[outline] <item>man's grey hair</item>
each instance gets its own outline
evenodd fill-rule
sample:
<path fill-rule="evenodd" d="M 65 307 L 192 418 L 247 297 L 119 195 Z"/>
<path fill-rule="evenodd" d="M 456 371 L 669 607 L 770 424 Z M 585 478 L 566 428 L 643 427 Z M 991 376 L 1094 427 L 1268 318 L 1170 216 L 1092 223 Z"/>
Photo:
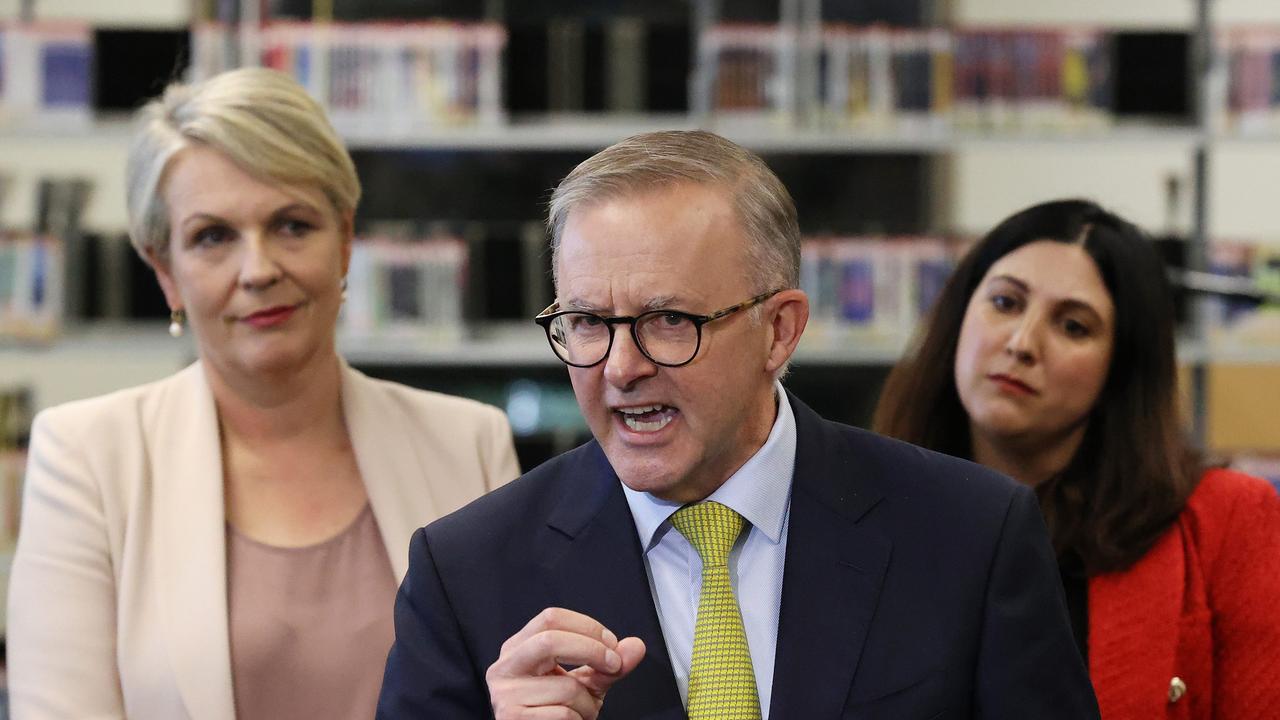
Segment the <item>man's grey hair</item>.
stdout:
<path fill-rule="evenodd" d="M 753 293 L 799 287 L 800 235 L 794 202 L 782 182 L 757 155 L 718 135 L 701 130 L 653 132 L 631 136 L 599 152 L 575 167 L 553 192 L 546 224 L 551 237 L 553 275 L 558 289 L 558 257 L 560 242 L 568 216 L 576 209 L 602 201 L 649 192 L 682 183 L 695 183 L 723 188 L 728 193 L 745 234 L 748 277 Z"/>

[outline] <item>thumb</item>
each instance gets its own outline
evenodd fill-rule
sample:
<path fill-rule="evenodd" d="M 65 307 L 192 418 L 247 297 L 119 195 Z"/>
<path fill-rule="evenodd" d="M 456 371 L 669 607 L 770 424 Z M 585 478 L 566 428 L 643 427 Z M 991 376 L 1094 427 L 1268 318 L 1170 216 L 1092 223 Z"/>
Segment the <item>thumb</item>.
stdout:
<path fill-rule="evenodd" d="M 646 654 L 646 648 L 643 640 L 637 637 L 629 637 L 620 640 L 614 649 L 621 658 L 621 665 L 618 671 L 611 673 L 604 673 L 584 665 L 569 672 L 594 695 L 601 700 L 613 684 L 625 677 L 636 668 Z"/>

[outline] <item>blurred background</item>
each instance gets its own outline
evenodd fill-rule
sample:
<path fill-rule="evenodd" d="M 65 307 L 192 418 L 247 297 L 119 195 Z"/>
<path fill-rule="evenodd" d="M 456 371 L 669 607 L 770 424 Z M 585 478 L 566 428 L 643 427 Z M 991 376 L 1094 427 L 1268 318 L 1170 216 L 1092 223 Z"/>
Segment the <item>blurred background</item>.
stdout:
<path fill-rule="evenodd" d="M 865 425 L 882 381 L 967 242 L 1027 204 L 1068 196 L 1091 198 L 1146 227 L 1176 274 L 1188 269 L 1232 282 L 1237 294 L 1180 294 L 1181 358 L 1188 427 L 1205 448 L 1254 473 L 1280 477 L 1280 256 L 1280 5 L 1273 0 L 1087 0 L 595 0 L 0 0 L 0 570 L 16 536 L 25 442 L 33 413 L 50 405 L 161 378 L 195 358 L 191 341 L 167 336 L 167 309 L 151 275 L 127 243 L 123 177 L 131 111 L 174 79 L 198 79 L 241 64 L 263 64 L 292 73 L 324 104 L 352 150 L 365 188 L 339 348 L 352 364 L 371 374 L 492 403 L 509 412 L 525 469 L 587 438 L 563 369 L 530 319 L 553 299 L 542 219 L 551 188 L 579 161 L 628 134 L 663 128 L 710 128 L 761 153 L 796 197 L 804 236 L 803 282 L 815 313 L 787 385 L 826 416 Z"/>

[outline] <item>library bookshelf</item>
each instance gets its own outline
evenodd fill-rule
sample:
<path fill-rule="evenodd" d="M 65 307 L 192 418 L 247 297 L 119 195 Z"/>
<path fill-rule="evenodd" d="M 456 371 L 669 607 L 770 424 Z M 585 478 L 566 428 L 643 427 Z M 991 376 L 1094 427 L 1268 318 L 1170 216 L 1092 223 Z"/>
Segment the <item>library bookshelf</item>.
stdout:
<path fill-rule="evenodd" d="M 813 85 L 745 110 L 742 89 L 729 95 L 735 107 L 716 107 L 716 67 L 698 40 L 720 31 L 719 50 L 740 38 L 722 31 L 741 19 L 718 16 L 715 2 L 659 2 L 648 17 L 637 3 L 622 3 L 626 23 L 607 16 L 595 41 L 591 22 L 551 22 L 550 13 L 486 2 L 476 21 L 508 26 L 508 53 L 542 36 L 546 71 L 588 67 L 597 41 L 658 72 L 657 60 L 636 49 L 637 37 L 655 39 L 677 13 L 689 79 L 682 107 L 645 107 L 636 88 L 657 86 L 608 62 L 604 71 L 602 96 L 548 89 L 533 109 L 502 106 L 484 121 L 413 124 L 391 129 L 348 123 L 342 129 L 370 191 L 361 215 L 366 235 L 452 233 L 463 243 L 472 263 L 521 282 L 506 311 L 493 312 L 504 299 L 487 296 L 484 275 L 473 275 L 456 291 L 459 313 L 445 326 L 422 334 L 370 324 L 342 334 L 339 349 L 353 364 L 385 376 L 446 390 L 460 377 L 482 369 L 490 384 L 483 398 L 524 413 L 533 388 L 564 408 L 567 381 L 530 318 L 548 299 L 538 221 L 547 189 L 575 162 L 623 137 L 655 129 L 710 128 L 764 155 L 789 184 L 801 205 L 802 228 L 811 238 L 960 238 L 976 236 L 1019 207 L 1058 196 L 1095 198 L 1155 232 L 1187 237 L 1188 259 L 1203 266 L 1212 258 L 1212 237 L 1264 244 L 1280 240 L 1280 216 L 1272 211 L 1274 188 L 1280 187 L 1280 132 L 1243 132 L 1224 109 L 1230 70 L 1226 51 L 1213 52 L 1219 31 L 1249 23 L 1280 23 L 1280 13 L 1269 0 L 1233 0 L 1036 3 L 1002 0 L 903 3 L 911 26 L 951 28 L 953 44 L 965 32 L 995 34 L 1040 30 L 1170 34 L 1185 41 L 1189 106 L 1179 118 L 1120 115 L 1082 126 L 1058 122 L 896 122 L 896 116 L 832 118 L 816 73 L 802 51 L 789 61 L 790 81 Z M 123 167 L 131 127 L 126 115 L 96 109 L 70 123 L 0 122 L 0 228 L 37 228 L 43 179 L 84 178 L 93 188 L 77 221 L 101 239 L 102 256 L 126 256 Z M 69 316 L 57 336 L 37 342 L 0 338 L 0 385 L 29 388 L 34 409 L 163 377 L 195 358 L 189 339 L 174 341 L 164 333 L 165 321 L 117 309 L 90 317 Z M 1202 439 L 1215 451 L 1280 453 L 1280 426 L 1256 417 L 1259 387 L 1271 393 L 1270 407 L 1280 406 L 1280 342 L 1241 344 L 1209 336 L 1203 307 L 1178 350 L 1186 372 L 1188 402 Z M 800 347 L 789 384 L 828 415 L 864 423 L 883 375 L 905 348 L 918 308 L 893 320 L 891 330 L 816 326 Z M 51 2 L 41 21 L 80 22 L 95 31 L 140 30 L 181 35 L 211 18 L 208 3 L 167 0 L 99 2 Z M 486 163 L 523 180 L 510 185 L 524 200 L 497 207 L 476 203 L 455 215 L 431 198 L 404 197 L 405 171 L 417 179 Z M 749 22 L 785 28 L 782 38 L 804 51 L 802 39 L 822 36 L 823 2 L 760 0 Z M 586 427 L 572 419 L 544 427 L 526 423 L 527 464 L 582 441 Z M 1166 189 L 1172 176 L 1194 199 L 1170 204 Z M 2 0 L 0 20 L 18 19 L 20 2 Z M 498 267 L 507 256 L 521 258 L 517 269 Z M 135 269 L 129 284 L 150 282 Z M 494 179 L 481 173 L 464 188 Z M 151 68 L 162 81 L 172 67 Z M 81 297 L 81 309 L 102 300 Z M 507 63 L 508 86 L 518 70 Z"/>

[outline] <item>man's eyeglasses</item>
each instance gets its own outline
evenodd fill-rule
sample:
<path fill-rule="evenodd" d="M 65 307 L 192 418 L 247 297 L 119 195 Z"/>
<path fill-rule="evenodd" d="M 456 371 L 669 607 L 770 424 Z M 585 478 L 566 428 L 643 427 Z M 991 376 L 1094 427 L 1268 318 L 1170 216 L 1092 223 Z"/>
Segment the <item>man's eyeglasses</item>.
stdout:
<path fill-rule="evenodd" d="M 559 303 L 554 303 L 536 317 L 534 321 L 544 328 L 550 345 L 558 358 L 570 366 L 591 367 L 605 360 L 613 345 L 615 325 L 629 325 L 632 338 L 643 355 L 655 364 L 667 367 L 679 367 L 692 362 L 700 348 L 703 325 L 762 303 L 784 289 L 779 288 L 707 315 L 698 315 L 676 310 L 653 310 L 634 316 L 605 316 L 578 310 L 558 310 Z"/>

